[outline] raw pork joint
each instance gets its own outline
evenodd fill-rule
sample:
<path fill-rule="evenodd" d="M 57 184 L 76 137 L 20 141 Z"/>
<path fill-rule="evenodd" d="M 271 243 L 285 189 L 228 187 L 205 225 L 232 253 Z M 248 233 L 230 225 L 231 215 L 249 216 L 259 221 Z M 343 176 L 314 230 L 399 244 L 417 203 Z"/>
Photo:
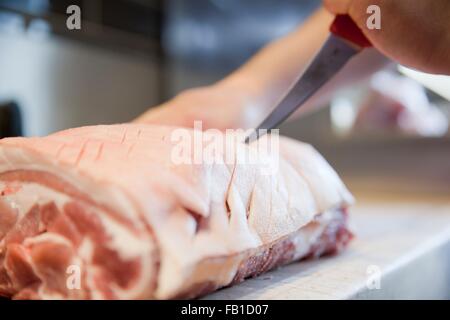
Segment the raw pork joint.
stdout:
<path fill-rule="evenodd" d="M 173 146 L 169 135 L 174 128 L 148 125 L 125 124 L 121 125 L 85 127 L 63 131 L 42 138 L 11 138 L 0 140 L 0 296 L 22 299 L 158 299 L 198 297 L 219 288 L 234 284 L 273 268 L 303 258 L 335 252 L 346 245 L 352 235 L 347 229 L 346 211 L 353 198 L 328 164 L 311 146 L 285 138 L 280 138 L 279 170 L 273 175 L 261 174 L 257 163 L 175 164 L 170 157 Z M 251 147 L 242 144 L 238 148 L 226 149 L 237 160 L 241 151 Z"/>

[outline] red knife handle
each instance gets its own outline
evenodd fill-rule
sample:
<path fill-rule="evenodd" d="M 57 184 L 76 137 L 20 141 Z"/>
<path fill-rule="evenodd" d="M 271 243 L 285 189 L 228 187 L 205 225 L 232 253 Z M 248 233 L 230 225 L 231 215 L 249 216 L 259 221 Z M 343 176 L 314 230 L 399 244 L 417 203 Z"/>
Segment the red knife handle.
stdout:
<path fill-rule="evenodd" d="M 355 44 L 363 48 L 372 47 L 371 43 L 349 15 L 337 15 L 332 24 L 329 30 L 334 34 L 340 37 L 350 41 Z"/>

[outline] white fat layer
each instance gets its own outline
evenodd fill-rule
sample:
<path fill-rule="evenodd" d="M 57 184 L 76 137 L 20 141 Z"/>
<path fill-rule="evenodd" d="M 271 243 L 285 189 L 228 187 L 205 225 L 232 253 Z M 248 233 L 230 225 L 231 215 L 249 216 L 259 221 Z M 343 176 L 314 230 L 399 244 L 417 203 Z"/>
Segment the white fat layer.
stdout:
<path fill-rule="evenodd" d="M 139 257 L 146 252 L 150 252 L 152 248 L 152 242 L 150 238 L 143 239 L 135 235 L 130 232 L 119 223 L 109 218 L 104 215 L 99 215 L 103 225 L 111 237 L 110 241 L 108 243 L 108 247 L 113 250 L 118 250 L 118 251 L 122 260 L 129 260 L 134 258 Z"/>
<path fill-rule="evenodd" d="M 69 240 L 62 236 L 57 234 L 51 233 L 45 233 L 37 235 L 31 238 L 26 238 L 23 243 L 26 246 L 40 243 L 41 242 L 49 242 L 61 244 L 70 247 L 72 246 L 72 244 Z"/>
<path fill-rule="evenodd" d="M 92 242 L 89 238 L 84 238 L 78 248 L 78 256 L 83 259 L 86 263 L 91 263 L 94 250 L 94 246 Z"/>
<path fill-rule="evenodd" d="M 19 219 L 29 212 L 31 208 L 35 205 L 44 205 L 50 201 L 54 202 L 57 207 L 61 209 L 64 204 L 69 200 L 69 197 L 64 194 L 55 191 L 51 189 L 46 188 L 40 185 L 33 183 L 22 184 L 14 183 L 15 186 L 20 186 L 20 191 L 7 195 L 1 197 L 1 199 L 7 203 L 12 209 L 16 210 Z M 0 190 L 7 188 L 7 183 L 0 181 Z"/>
<path fill-rule="evenodd" d="M 72 167 L 62 168 L 53 164 L 42 161 L 42 159 L 35 155 L 27 152 L 20 148 L 6 147 L 8 148 L 0 148 L 0 172 L 6 172 L 14 170 L 36 171 L 49 173 L 61 179 L 71 185 L 76 186 L 82 191 L 87 194 L 97 203 L 108 205 L 112 208 L 118 208 L 115 210 L 132 221 L 134 221 L 139 214 L 122 191 L 110 184 L 103 184 L 98 181 L 94 181 L 83 175 L 80 171 Z"/>

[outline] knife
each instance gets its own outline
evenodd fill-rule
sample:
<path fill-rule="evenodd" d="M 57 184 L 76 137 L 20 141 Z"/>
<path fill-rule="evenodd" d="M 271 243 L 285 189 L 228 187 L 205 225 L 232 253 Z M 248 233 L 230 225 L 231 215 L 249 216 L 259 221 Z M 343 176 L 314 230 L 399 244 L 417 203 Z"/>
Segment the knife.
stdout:
<path fill-rule="evenodd" d="M 299 108 L 316 92 L 329 80 L 343 68 L 349 60 L 360 52 L 365 48 L 373 46 L 349 15 L 337 15 L 334 20 L 330 28 L 330 34 L 325 43 L 301 76 L 296 81 L 284 97 L 264 121 L 246 137 L 245 143 L 250 143 L 278 126 L 283 122 L 295 111 Z"/>

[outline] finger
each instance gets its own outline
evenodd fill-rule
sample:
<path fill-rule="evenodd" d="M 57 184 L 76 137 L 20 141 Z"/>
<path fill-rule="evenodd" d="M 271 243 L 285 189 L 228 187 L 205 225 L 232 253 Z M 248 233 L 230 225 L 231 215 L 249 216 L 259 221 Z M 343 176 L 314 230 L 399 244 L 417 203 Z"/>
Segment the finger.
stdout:
<path fill-rule="evenodd" d="M 352 4 L 353 0 L 323 0 L 323 3 L 326 9 L 330 11 L 331 13 L 336 14 L 345 14 L 349 13 L 350 8 Z"/>
<path fill-rule="evenodd" d="M 391 3 L 393 2 L 390 0 L 324 0 L 324 5 L 328 10 L 334 14 L 348 14 L 369 39 L 372 40 L 371 38 L 372 34 L 367 32 L 366 24 L 368 15 L 367 14 L 367 8 L 371 5 L 376 5 L 380 7 L 386 2 Z"/>

